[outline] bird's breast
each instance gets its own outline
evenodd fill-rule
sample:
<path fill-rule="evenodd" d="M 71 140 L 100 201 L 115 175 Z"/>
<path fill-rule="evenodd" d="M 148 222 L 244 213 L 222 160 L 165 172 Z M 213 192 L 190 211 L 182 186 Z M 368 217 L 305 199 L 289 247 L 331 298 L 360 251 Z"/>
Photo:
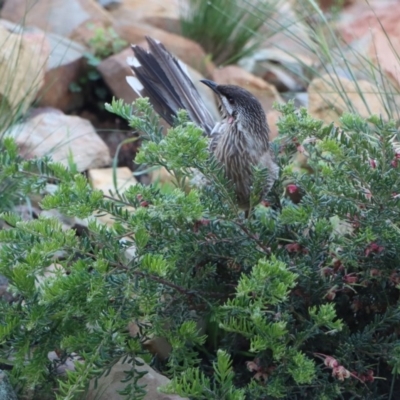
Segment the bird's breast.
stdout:
<path fill-rule="evenodd" d="M 240 131 L 236 125 L 220 123 L 219 128 L 219 132 L 215 134 L 210 147 L 218 161 L 224 165 L 226 177 L 233 182 L 235 186 L 235 191 L 238 197 L 239 205 L 245 207 L 249 200 L 252 183 L 252 167 L 259 164 L 263 156 L 268 149 L 268 144 L 256 142 L 257 140 Z"/>

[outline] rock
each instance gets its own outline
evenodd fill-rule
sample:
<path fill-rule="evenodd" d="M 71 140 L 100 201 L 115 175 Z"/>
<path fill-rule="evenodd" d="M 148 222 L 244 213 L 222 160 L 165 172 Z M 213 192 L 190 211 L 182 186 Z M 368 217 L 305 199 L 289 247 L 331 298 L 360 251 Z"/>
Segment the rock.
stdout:
<path fill-rule="evenodd" d="M 83 363 L 83 361 L 82 357 L 81 357 L 75 353 L 71 353 L 66 359 L 61 360 L 58 355 L 56 351 L 52 351 L 47 354 L 47 356 L 49 360 L 55 368 L 57 372 L 57 374 L 61 375 L 65 375 L 68 371 L 75 371 L 76 369 L 75 365 L 78 363 Z"/>
<path fill-rule="evenodd" d="M 2 100 L 2 116 L 0 119 L 4 126 L 6 123 L 5 119 L 11 119 L 17 108 L 21 111 L 25 112 L 34 99 L 38 91 L 44 84 L 44 72 L 46 68 L 47 57 L 49 53 L 43 43 L 44 37 L 39 34 L 32 34 L 26 37 L 21 33 L 11 33 L 2 25 L 0 25 L 0 41 L 2 45 L 0 48 L 0 97 Z"/>
<path fill-rule="evenodd" d="M 20 218 L 24 221 L 30 221 L 34 219 L 37 219 L 41 211 L 34 203 L 36 199 L 34 197 L 33 202 L 31 199 L 29 203 L 27 203 L 21 204 L 14 207 L 13 209 L 13 213 L 17 214 L 19 218 Z"/>
<path fill-rule="evenodd" d="M 116 189 L 114 183 L 114 168 L 94 169 L 88 170 L 88 178 L 93 188 L 100 190 L 106 195 L 118 199 L 116 192 L 117 187 L 118 193 L 122 193 L 131 186 L 137 184 L 137 182 L 133 176 L 131 171 L 126 167 L 122 167 L 115 170 L 116 184 Z M 111 227 L 114 225 L 114 217 L 110 214 L 106 214 L 102 213 L 101 215 L 95 215 L 97 220 Z M 132 212 L 134 211 L 134 207 L 126 207 L 125 209 Z"/>
<path fill-rule="evenodd" d="M 355 112 L 367 119 L 371 114 L 386 115 L 386 111 L 378 88 L 374 85 L 364 80 L 360 80 L 355 82 L 345 78 L 334 79 L 329 75 L 325 75 L 320 78 L 314 79 L 309 86 L 309 112 L 314 117 L 322 120 L 329 124 L 333 122 L 337 123 L 343 112 Z M 359 93 L 361 90 L 362 96 Z"/>
<path fill-rule="evenodd" d="M 120 20 L 114 24 L 114 28 L 119 36 L 130 44 L 136 44 L 148 49 L 148 46 L 144 36 L 149 36 L 162 42 L 167 49 L 186 64 L 197 70 L 204 76 L 209 77 L 214 69 L 215 67 L 199 44 L 187 38 L 155 28 L 149 25 L 141 24 L 134 25 L 130 23 L 128 24 L 123 24 Z"/>
<path fill-rule="evenodd" d="M 8 291 L 8 285 L 9 287 L 8 280 L 5 276 L 4 276 L 0 274 L 0 301 L 10 302 L 14 300 L 15 299 L 13 295 Z M 1 369 L 0 371 L 0 380 L 1 382 Z M 1 400 L 1 394 L 0 396 L 0 400 Z M 1 383 L 0 382 L 0 387 L 1 387 Z M 0 390 L 1 393 L 1 388 Z"/>
<path fill-rule="evenodd" d="M 138 96 L 126 82 L 126 77 L 132 75 L 132 70 L 127 62 L 127 58 L 133 55 L 131 48 L 128 48 L 119 53 L 111 56 L 102 61 L 97 68 L 104 80 L 115 96 L 119 99 L 123 99 L 125 102 L 130 103 L 136 100 Z"/>
<path fill-rule="evenodd" d="M 120 6 L 124 2 L 121 0 L 98 0 L 98 2 L 100 5 L 108 10 L 112 10 Z"/>
<path fill-rule="evenodd" d="M 124 0 L 122 6 L 110 11 L 113 18 L 121 24 L 126 25 L 130 25 L 147 24 L 160 29 L 179 34 L 180 32 L 180 24 L 179 20 L 180 14 L 180 0 L 166 0 L 162 1 L 158 0 Z"/>
<path fill-rule="evenodd" d="M 25 122 L 15 125 L 8 130 L 6 134 L 13 136 L 19 146 L 21 155 L 26 158 L 41 157 L 46 155 L 51 156 L 54 161 L 62 163 L 67 166 L 72 155 L 78 171 L 83 171 L 94 168 L 110 165 L 111 161 L 109 151 L 107 147 L 97 134 L 90 122 L 76 116 L 69 116 L 64 114 L 60 111 L 52 109 L 46 109 Z"/>
<path fill-rule="evenodd" d="M 124 244 L 126 247 L 124 253 L 127 263 L 130 263 L 136 256 L 137 258 L 137 249 L 136 244 L 131 240 L 133 239 L 129 237 L 125 237 L 121 239 L 120 238 L 120 242 Z"/>
<path fill-rule="evenodd" d="M 112 19 L 102 7 L 94 0 L 72 0 L 68 1 L 62 0 L 5 0 L 1 14 L 2 18 L 7 19 L 13 22 L 21 23 L 25 26 L 34 26 L 48 32 L 55 33 L 68 38 L 73 32 L 77 28 L 82 24 L 94 21 L 102 21 L 108 26 L 112 24 Z"/>
<path fill-rule="evenodd" d="M 20 32 L 25 40 L 33 49 L 37 49 L 39 55 L 38 60 L 43 67 L 45 72 L 43 83 L 36 96 L 37 105 L 43 107 L 53 107 L 68 112 L 81 106 L 83 102 L 83 93 L 71 92 L 70 85 L 77 82 L 81 76 L 83 69 L 83 58 L 86 48 L 59 35 L 44 32 L 39 29 L 30 27 L 26 27 L 4 20 L 0 20 L 0 25 L 4 26 L 9 32 Z"/>
<path fill-rule="evenodd" d="M 338 1 L 336 0 L 319 0 L 318 4 L 322 10 L 327 11 L 338 5 Z M 355 3 L 358 0 L 343 0 L 343 2 L 340 2 L 340 7 L 345 7 Z"/>
<path fill-rule="evenodd" d="M 131 322 L 128 326 L 128 330 L 131 337 L 140 337 L 143 343 L 143 347 L 151 353 L 151 354 L 156 355 L 159 359 L 164 360 L 170 355 L 172 348 L 169 342 L 163 337 L 152 337 L 143 341 L 144 338 L 141 336 L 139 326 L 135 322 Z"/>
<path fill-rule="evenodd" d="M 85 22 L 76 27 L 69 37 L 72 40 L 82 45 L 86 48 L 91 48 L 92 44 L 90 43 L 94 40 L 97 31 L 104 31 L 106 36 L 107 29 L 113 29 L 109 27 L 108 24 L 105 24 L 104 21 L 93 21 L 89 22 Z"/>
<path fill-rule="evenodd" d="M 302 0 L 300 12 L 296 11 L 296 0 L 286 1 L 280 3 L 275 12 L 275 16 L 262 26 L 259 33 L 260 37 L 265 37 L 265 41 L 260 45 L 259 52 L 265 49 L 269 52 L 274 51 L 281 57 L 285 57 L 283 53 L 289 56 L 288 60 L 292 62 L 305 61 L 307 65 L 318 61 L 313 51 L 314 47 L 314 43 L 309 31 L 309 27 L 302 17 L 304 12 L 304 3 Z M 245 68 L 245 69 L 251 72 L 253 70 Z"/>
<path fill-rule="evenodd" d="M 0 400 L 18 400 L 14 390 L 11 385 L 5 371 L 0 370 Z"/>
<path fill-rule="evenodd" d="M 176 185 L 176 178 L 170 173 L 169 173 L 165 167 L 160 167 L 150 172 L 151 180 L 152 183 L 156 183 L 161 185 L 162 186 L 167 184 L 168 185 L 172 185 L 170 186 Z"/>
<path fill-rule="evenodd" d="M 400 54 L 400 24 L 398 23 L 400 16 L 400 11 L 398 7 L 398 1 L 388 0 L 368 4 L 358 3 L 344 11 L 337 28 L 341 35 L 347 43 L 351 43 L 353 47 L 361 47 L 360 53 L 373 61 L 376 67 L 376 75 L 380 75 L 382 70 L 395 86 L 400 90 L 400 69 L 398 59 L 398 54 Z M 364 68 L 369 70 L 367 66 Z"/>
<path fill-rule="evenodd" d="M 177 186 L 177 182 L 175 176 L 170 173 L 165 167 L 161 167 L 150 171 L 149 175 L 151 183 L 158 184 L 166 191 L 173 190 Z M 185 177 L 184 185 L 184 189 L 189 192 L 191 188 L 195 186 L 202 186 L 204 183 L 204 176 L 197 170 L 192 168 L 192 177 L 189 179 Z"/>
<path fill-rule="evenodd" d="M 400 88 L 400 67 L 398 55 L 400 54 L 400 28 L 398 36 L 395 36 L 388 39 L 387 34 L 378 29 L 371 30 L 371 42 L 368 48 L 368 54 L 380 73 L 383 72 L 389 79 L 392 84 L 394 84 L 398 91 Z M 400 19 L 400 12 L 398 16 Z"/>
<path fill-rule="evenodd" d="M 116 181 L 116 189 L 114 185 L 114 168 L 90 169 L 88 172 L 88 177 L 91 184 L 94 189 L 102 190 L 105 195 L 110 195 L 110 191 L 115 194 L 117 188 L 118 192 L 123 192 L 128 188 L 137 184 L 137 182 L 133 176 L 132 172 L 129 168 L 126 167 L 116 168 L 115 173 Z"/>
<path fill-rule="evenodd" d="M 315 64 L 319 61 L 313 50 L 315 45 L 310 34 L 310 29 L 306 21 L 308 16 L 305 10 L 305 3 L 298 0 L 292 0 L 290 1 L 278 2 L 274 15 L 260 28 L 259 36 L 266 38 L 259 46 L 256 52 L 240 61 L 239 65 L 248 71 L 274 85 L 279 91 L 283 92 L 287 91 L 292 92 L 304 91 L 308 85 L 309 81 L 308 77 L 309 71 L 314 69 Z"/>
<path fill-rule="evenodd" d="M 167 395 L 158 392 L 158 388 L 165 385 L 169 382 L 169 379 L 155 371 L 140 358 L 136 358 L 136 365 L 119 362 L 114 365 L 107 376 L 103 376 L 97 380 L 97 386 L 95 389 L 95 380 L 93 379 L 90 384 L 86 400 L 122 400 L 127 397 L 118 394 L 119 391 L 126 387 L 129 382 L 120 382 L 126 378 L 124 371 L 128 371 L 133 368 L 140 373 L 147 372 L 144 376 L 139 379 L 137 383 L 139 385 L 146 385 L 145 389 L 147 393 L 143 400 L 186 400 L 178 395 Z"/>
<path fill-rule="evenodd" d="M 52 263 L 52 264 L 35 273 L 35 286 L 36 290 L 41 291 L 47 286 L 51 286 L 58 277 L 62 276 L 66 276 L 66 271 L 64 267 L 60 264 Z"/>
<path fill-rule="evenodd" d="M 48 41 L 51 49 L 51 56 L 48 63 L 43 87 L 38 94 L 38 105 L 42 107 L 53 107 L 65 112 L 69 112 L 78 108 L 83 104 L 84 98 L 81 92 L 71 91 L 71 84 L 77 83 L 82 75 L 84 67 L 84 59 L 85 47 L 80 44 L 52 33 L 46 35 Z"/>
<path fill-rule="evenodd" d="M 296 93 L 294 96 L 295 106 L 298 107 L 303 107 L 308 108 L 309 98 L 308 92 L 299 92 L 301 93 Z"/>
<path fill-rule="evenodd" d="M 41 217 L 48 218 L 56 219 L 61 224 L 63 232 L 64 231 L 69 230 L 75 226 L 76 222 L 74 217 L 69 217 L 64 215 L 59 211 L 56 209 L 51 209 L 49 210 L 43 210 L 40 214 Z"/>
<path fill-rule="evenodd" d="M 246 89 L 258 98 L 266 112 L 270 111 L 274 102 L 283 103 L 282 99 L 275 87 L 269 84 L 260 78 L 257 77 L 237 66 L 231 65 L 221 68 L 215 68 L 213 75 L 213 80 L 219 84 L 231 84 L 240 86 Z"/>
<path fill-rule="evenodd" d="M 400 26 L 398 22 L 400 15 L 399 4 L 398 0 L 371 0 L 367 2 L 363 1 L 358 1 L 352 6 L 347 8 L 340 13 L 340 18 L 337 27 L 338 31 L 348 44 L 368 35 L 371 30 L 377 29 L 382 31 L 382 29 L 386 32 L 389 38 L 399 37 L 400 33 Z"/>
<path fill-rule="evenodd" d="M 248 71 L 274 85 L 280 91 L 286 91 L 295 92 L 304 90 L 307 85 L 306 71 L 312 67 L 314 63 L 313 59 L 306 55 L 302 55 L 300 45 L 296 53 L 289 53 L 285 50 L 271 47 L 262 49 L 258 51 L 254 54 L 240 61 L 239 65 Z"/>
<path fill-rule="evenodd" d="M 267 115 L 267 119 L 270 130 L 270 132 L 269 137 L 270 141 L 274 140 L 279 134 L 278 128 L 276 124 L 281 116 L 281 113 L 276 110 L 271 110 Z"/>

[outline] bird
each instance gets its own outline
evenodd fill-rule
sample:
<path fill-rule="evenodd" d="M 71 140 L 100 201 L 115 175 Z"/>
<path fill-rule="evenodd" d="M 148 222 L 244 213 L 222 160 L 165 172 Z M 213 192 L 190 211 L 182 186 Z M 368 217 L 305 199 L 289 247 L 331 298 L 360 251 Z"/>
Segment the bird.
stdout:
<path fill-rule="evenodd" d="M 128 58 L 128 63 L 135 74 L 126 78 L 128 83 L 140 97 L 148 97 L 154 109 L 169 125 L 173 126 L 179 110 L 186 110 L 190 120 L 202 129 L 204 133 L 209 139 L 209 151 L 223 167 L 227 179 L 232 182 L 237 199 L 238 205 L 248 215 L 251 205 L 250 199 L 254 181 L 253 176 L 254 167 L 268 168 L 268 176 L 263 186 L 263 190 L 258 202 L 269 192 L 278 176 L 279 168 L 272 153 L 269 138 L 269 128 L 264 110 L 258 99 L 251 93 L 245 89 L 235 85 L 220 85 L 208 79 L 200 80 L 215 93 L 217 99 L 220 121 L 216 121 L 207 108 L 202 98 L 190 78 L 185 64 L 171 54 L 160 41 L 147 36 L 148 50 L 138 45 L 131 45 L 135 57 Z"/>

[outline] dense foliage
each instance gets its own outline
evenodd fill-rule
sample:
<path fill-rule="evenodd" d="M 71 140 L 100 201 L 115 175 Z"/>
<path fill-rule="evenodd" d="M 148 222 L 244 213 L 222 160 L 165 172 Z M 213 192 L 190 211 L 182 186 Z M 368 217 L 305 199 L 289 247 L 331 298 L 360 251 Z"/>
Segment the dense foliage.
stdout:
<path fill-rule="evenodd" d="M 57 208 L 67 215 L 84 218 L 96 213 L 110 213 L 116 220 L 112 229 L 91 219 L 85 232 L 64 231 L 57 220 L 41 219 L 25 222 L 10 213 L 1 214 L 9 229 L 0 231 L 0 272 L 7 276 L 17 301 L 0 305 L 0 360 L 11 367 L 11 375 L 21 392 L 34 388 L 37 400 L 52 387 L 58 399 L 78 399 L 85 392 L 89 379 L 99 376 L 122 357 L 133 364 L 139 355 L 173 380 L 163 391 L 197 399 L 396 399 L 400 390 L 397 379 L 400 367 L 399 311 L 400 266 L 399 157 L 394 148 L 397 132 L 393 125 L 373 116 L 368 122 L 354 115 L 343 115 L 341 127 L 325 126 L 291 104 L 281 107 L 280 140 L 275 147 L 282 174 L 266 201 L 254 208 L 247 220 L 238 209 L 232 191 L 215 159 L 210 159 L 202 132 L 181 115 L 176 126 L 163 136 L 147 102 L 139 99 L 133 107 L 116 102 L 108 109 L 125 118 L 147 138 L 136 161 L 165 167 L 175 175 L 178 186 L 166 193 L 157 186 L 134 185 L 116 199 L 90 188 L 84 176 L 70 173 L 59 165 L 51 165 L 38 179 L 50 176 L 59 189 L 42 201 L 43 208 Z M 165 337 L 173 347 L 167 360 L 145 352 L 144 341 L 153 337 Z M 143 395 L 134 366 L 127 376 L 127 399 L 141 399 Z M 59 364 L 72 354 L 81 356 L 76 369 L 63 376 L 58 375 Z M 194 167 L 201 172 L 207 185 L 187 192 L 186 185 Z M 255 170 L 255 198 L 268 171 Z M 295 161 L 301 153 L 307 157 L 307 168 L 298 168 Z M 128 326 L 132 321 L 137 325 L 136 336 L 129 333 Z M 60 361 L 49 361 L 48 352 L 56 351 Z"/>

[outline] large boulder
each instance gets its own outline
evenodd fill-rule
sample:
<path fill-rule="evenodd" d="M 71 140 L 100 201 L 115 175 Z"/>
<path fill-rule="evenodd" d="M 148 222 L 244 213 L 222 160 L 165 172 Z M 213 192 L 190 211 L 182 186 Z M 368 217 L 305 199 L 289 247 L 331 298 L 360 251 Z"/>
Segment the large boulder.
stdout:
<path fill-rule="evenodd" d="M 12 33 L 1 24 L 0 25 L 0 99 L 2 110 L 2 116 L 1 121 L 4 122 L 4 118 L 14 114 L 17 110 L 24 112 L 34 100 L 38 91 L 44 85 L 44 75 L 49 54 L 49 50 L 43 34 L 37 33 L 32 33 L 25 36 L 21 30 L 17 33 Z"/>
<path fill-rule="evenodd" d="M 54 161 L 61 162 L 67 166 L 72 155 L 78 171 L 84 171 L 92 168 L 96 168 L 110 165 L 111 159 L 108 148 L 101 138 L 97 134 L 90 122 L 77 116 L 70 116 L 66 115 L 60 111 L 52 109 L 45 109 L 25 122 L 12 126 L 5 134 L 13 136 L 19 146 L 21 155 L 28 158 L 51 156 Z"/>
<path fill-rule="evenodd" d="M 81 106 L 83 102 L 83 96 L 81 92 L 70 90 L 72 84 L 78 82 L 82 74 L 84 61 L 84 54 L 87 50 L 84 46 L 54 33 L 45 32 L 38 28 L 32 27 L 26 27 L 0 18 L 0 24 L 10 32 L 19 32 L 24 40 L 37 54 L 35 59 L 37 63 L 44 71 L 44 76 L 43 81 L 36 95 L 36 102 L 39 107 L 53 107 L 61 110 L 65 112 L 69 112 Z"/>
<path fill-rule="evenodd" d="M 55 33 L 68 38 L 81 24 L 86 24 L 90 22 L 99 21 L 103 22 L 106 27 L 112 23 L 112 19 L 104 9 L 94 0 L 71 0 L 67 1 L 63 0 L 5 0 L 1 13 L 2 18 L 17 23 L 21 23 L 26 26 L 34 26 L 48 32 Z"/>
<path fill-rule="evenodd" d="M 136 44 L 146 48 L 149 46 L 145 40 L 145 36 L 149 36 L 163 43 L 168 50 L 186 64 L 192 67 L 205 76 L 210 76 L 215 67 L 205 52 L 199 44 L 187 38 L 144 24 L 125 24 L 120 21 L 116 21 L 114 25 L 114 29 L 119 36 L 130 44 Z"/>
<path fill-rule="evenodd" d="M 331 75 L 325 75 L 321 77 L 314 79 L 311 83 L 308 90 L 309 96 L 309 112 L 314 117 L 322 120 L 329 124 L 333 122 L 337 123 L 344 112 L 354 112 L 367 119 L 371 114 L 386 115 L 386 108 L 379 90 L 376 86 L 369 82 L 364 80 L 355 81 L 345 78 L 332 77 Z"/>
<path fill-rule="evenodd" d="M 148 372 L 138 380 L 138 385 L 145 385 L 145 389 L 147 393 L 143 400 L 186 400 L 178 395 L 169 395 L 163 394 L 158 391 L 158 388 L 168 383 L 169 379 L 154 370 L 141 359 L 136 359 L 140 362 L 133 367 L 131 364 L 125 364 L 121 360 L 113 366 L 107 375 L 104 376 L 97 380 L 97 385 L 95 385 L 95 380 L 93 380 L 89 388 L 88 394 L 86 398 L 88 400 L 122 400 L 127 397 L 118 394 L 118 392 L 125 388 L 128 382 L 120 382 L 125 379 L 126 375 L 124 371 L 128 371 L 134 368 L 139 373 Z"/>
<path fill-rule="evenodd" d="M 400 68 L 398 58 L 400 51 L 400 9 L 398 0 L 375 0 L 368 2 L 358 2 L 341 13 L 337 29 L 346 42 L 360 48 L 359 51 L 367 58 L 372 60 L 376 67 L 376 75 L 384 73 L 399 91 L 400 87 Z"/>
<path fill-rule="evenodd" d="M 158 0 L 124 0 L 120 6 L 110 10 L 110 13 L 119 24 L 128 25 L 148 24 L 161 29 L 176 33 L 180 33 L 180 24 L 179 20 L 180 14 L 180 6 L 181 0 L 166 0 L 162 1 Z"/>
<path fill-rule="evenodd" d="M 84 102 L 82 91 L 71 91 L 72 84 L 77 84 L 83 73 L 84 67 L 84 55 L 86 48 L 80 44 L 52 33 L 47 33 L 46 35 L 51 51 L 50 56 L 45 75 L 44 84 L 37 96 L 39 106 L 44 107 L 53 107 L 66 112 L 72 111 L 80 107 Z"/>
<path fill-rule="evenodd" d="M 1 370 L 0 371 L 0 400 L 18 400 L 14 390 L 13 389 L 5 372 Z"/>

